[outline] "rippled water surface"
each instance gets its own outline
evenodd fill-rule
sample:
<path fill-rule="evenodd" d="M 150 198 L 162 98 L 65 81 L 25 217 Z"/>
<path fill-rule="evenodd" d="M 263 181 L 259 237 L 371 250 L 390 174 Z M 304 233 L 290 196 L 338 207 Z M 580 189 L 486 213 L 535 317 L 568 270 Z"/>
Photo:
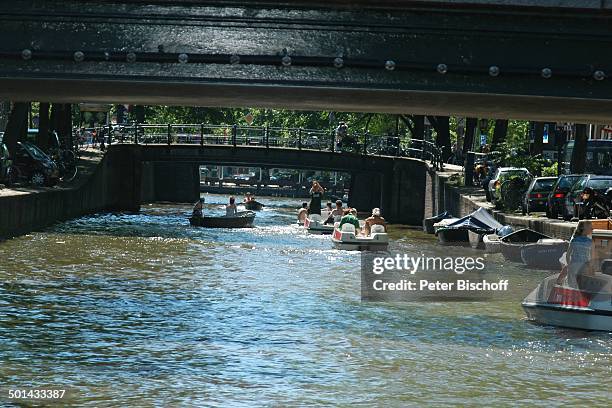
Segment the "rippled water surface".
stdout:
<path fill-rule="evenodd" d="M 519 302 L 546 274 L 503 263 L 499 254 L 487 257 L 488 268 L 510 279 L 510 292 L 482 302 L 360 303 L 360 254 L 334 250 L 328 237 L 308 236 L 292 224 L 297 200 L 264 198 L 267 208 L 256 216 L 257 228 L 235 231 L 191 228 L 186 218 L 189 207 L 157 204 L 146 206 L 140 214 L 101 214 L 59 224 L 43 232 L 0 243 L 0 387 L 57 386 L 70 388 L 69 403 L 96 406 L 283 406 L 372 404 L 380 406 L 437 405 L 558 405 L 611 406 L 612 334 L 592 333 L 533 325 L 525 321 Z M 407 253 L 432 255 L 465 254 L 466 249 L 442 249 L 422 233 L 395 227 L 393 248 Z M 207 196 L 207 212 L 221 212 L 223 197 Z"/>

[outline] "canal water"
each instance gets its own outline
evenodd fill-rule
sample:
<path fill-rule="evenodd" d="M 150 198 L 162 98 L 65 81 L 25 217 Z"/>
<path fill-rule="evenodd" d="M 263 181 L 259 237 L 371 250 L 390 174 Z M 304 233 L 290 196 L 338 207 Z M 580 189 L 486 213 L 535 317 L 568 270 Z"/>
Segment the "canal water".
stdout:
<path fill-rule="evenodd" d="M 256 216 L 257 228 L 235 231 L 191 228 L 186 218 L 190 207 L 158 204 L 145 206 L 140 214 L 101 214 L 64 222 L 42 232 L 0 243 L 0 389 L 31 387 L 68 388 L 67 403 L 95 406 L 295 406 L 364 404 L 382 406 L 464 405 L 471 406 L 513 405 L 548 406 L 574 404 L 609 407 L 612 402 L 609 383 L 612 372 L 612 335 L 539 326 L 526 322 L 519 302 L 547 274 L 504 263 L 499 254 L 487 257 L 487 270 L 502 272 L 509 281 L 509 292 L 484 301 L 391 303 L 362 303 L 360 299 L 360 254 L 333 250 L 329 237 L 309 236 L 293 225 L 298 200 L 263 198 L 266 208 Z M 393 249 L 408 253 L 446 256 L 450 254 L 463 255 L 473 250 L 439 248 L 430 236 L 408 229 L 393 227 Z M 224 197 L 208 195 L 206 212 L 221 213 Z"/>

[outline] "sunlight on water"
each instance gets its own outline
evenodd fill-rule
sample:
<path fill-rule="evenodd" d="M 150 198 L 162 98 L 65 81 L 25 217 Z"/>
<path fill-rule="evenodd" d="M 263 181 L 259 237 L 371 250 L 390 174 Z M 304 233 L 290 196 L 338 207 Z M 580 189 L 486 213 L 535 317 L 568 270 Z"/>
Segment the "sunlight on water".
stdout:
<path fill-rule="evenodd" d="M 202 405 L 243 406 L 257 402 L 263 405 L 367 404 L 387 406 L 426 405 L 562 405 L 578 403 L 603 406 L 612 404 L 609 383 L 612 372 L 612 339 L 609 333 L 590 333 L 534 325 L 525 321 L 519 302 L 546 274 L 503 263 L 500 255 L 486 257 L 489 273 L 503 273 L 510 282 L 510 292 L 483 302 L 362 303 L 360 299 L 360 254 L 334 250 L 328 236 L 309 236 L 294 224 L 299 200 L 262 198 L 267 207 L 256 216 L 256 228 L 234 231 L 191 228 L 187 219 L 190 207 L 158 204 L 144 206 L 141 214 L 102 214 L 65 222 L 46 230 L 0 244 L 2 282 L 0 286 L 0 384 L 12 386 L 62 386 L 71 389 L 70 402 L 95 406 L 102 404 L 143 406 Z M 470 249 L 440 248 L 423 233 L 395 227 L 393 249 L 416 255 L 464 255 Z M 222 215 L 225 197 L 207 195 L 205 212 Z"/>

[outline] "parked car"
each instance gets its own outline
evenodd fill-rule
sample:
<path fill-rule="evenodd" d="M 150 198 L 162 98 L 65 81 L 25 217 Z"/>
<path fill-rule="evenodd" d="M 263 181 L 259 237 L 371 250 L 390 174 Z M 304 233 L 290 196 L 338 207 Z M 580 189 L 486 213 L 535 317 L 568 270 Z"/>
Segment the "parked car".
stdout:
<path fill-rule="evenodd" d="M 573 218 L 578 218 L 579 212 L 578 214 L 580 204 L 582 201 L 581 195 L 585 188 L 589 187 L 599 194 L 605 194 L 606 190 L 612 186 L 612 176 L 587 174 L 580 177 L 580 178 L 574 185 L 571 190 L 566 196 L 563 217 L 566 220 L 570 220 Z"/>
<path fill-rule="evenodd" d="M 61 150 L 61 144 L 59 140 L 58 134 L 54 131 L 49 130 L 48 134 L 47 143 L 49 152 L 56 152 Z M 26 141 L 33 145 L 38 146 L 36 142 L 38 137 L 39 129 L 28 129 Z"/>
<path fill-rule="evenodd" d="M 548 197 L 552 191 L 553 187 L 557 180 L 557 177 L 539 177 L 533 179 L 528 188 L 524 196 L 523 202 L 521 206 L 523 215 L 528 214 L 531 212 L 540 211 L 547 211 L 547 201 Z"/>
<path fill-rule="evenodd" d="M 526 168 L 508 167 L 498 167 L 496 170 L 491 180 L 489 181 L 487 190 L 488 192 L 487 196 L 494 205 L 501 200 L 501 186 L 503 182 L 512 178 L 517 177 L 524 179 L 527 181 L 531 181 L 532 176 Z"/>
<path fill-rule="evenodd" d="M 548 218 L 557 219 L 559 216 L 564 214 L 565 199 L 567 194 L 568 194 L 574 185 L 581 177 L 581 175 L 573 174 L 571 175 L 561 175 L 553 186 L 552 190 L 547 199 L 547 205 L 546 214 Z"/>
<path fill-rule="evenodd" d="M 18 142 L 16 152 L 13 161 L 13 167 L 16 171 L 16 178 L 29 181 L 32 184 L 38 186 L 46 185 L 49 186 L 56 184 L 59 179 L 59 171 L 57 165 L 49 156 L 36 146 L 28 142 Z"/>

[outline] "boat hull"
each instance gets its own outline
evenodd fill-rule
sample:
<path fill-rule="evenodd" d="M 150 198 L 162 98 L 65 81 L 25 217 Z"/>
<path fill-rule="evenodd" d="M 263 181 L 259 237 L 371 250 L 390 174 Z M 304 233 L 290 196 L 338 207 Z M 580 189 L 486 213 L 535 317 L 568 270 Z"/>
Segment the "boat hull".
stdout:
<path fill-rule="evenodd" d="M 253 213 L 252 215 L 248 215 L 236 217 L 190 217 L 189 220 L 191 225 L 196 227 L 215 228 L 248 228 L 253 227 L 253 224 L 255 216 Z"/>
<path fill-rule="evenodd" d="M 245 208 L 250 211 L 258 211 L 262 210 L 264 206 L 263 204 L 256 201 L 250 201 L 244 203 Z"/>
<path fill-rule="evenodd" d="M 529 320 L 542 324 L 570 328 L 586 330 L 607 331 L 612 331 L 612 311 L 598 311 L 587 308 L 580 308 L 523 302 L 522 306 Z"/>
<path fill-rule="evenodd" d="M 461 246 L 469 246 L 469 240 L 468 231 L 465 229 L 441 228 L 436 232 L 440 245 Z"/>
<path fill-rule="evenodd" d="M 563 254 L 568 248 L 568 242 L 561 242 L 554 244 L 526 244 L 521 250 L 521 261 L 528 266 L 533 268 L 553 270 L 557 270 L 561 267 L 559 260 Z"/>
<path fill-rule="evenodd" d="M 353 251 L 386 251 L 388 247 L 388 235 L 385 233 L 376 233 L 369 237 L 358 237 L 353 233 L 342 232 L 335 228 L 331 237 L 333 245 L 337 249 Z"/>
<path fill-rule="evenodd" d="M 521 251 L 524 245 L 525 244 L 510 244 L 502 242 L 500 244 L 501 253 L 507 261 L 518 263 L 523 263 L 521 255 Z"/>
<path fill-rule="evenodd" d="M 485 248 L 485 252 L 490 253 L 497 253 L 501 252 L 501 244 L 498 236 L 494 234 L 490 234 L 488 235 L 484 235 L 483 238 L 483 243 Z"/>
<path fill-rule="evenodd" d="M 483 238 L 485 234 L 469 230 L 468 231 L 468 237 L 470 246 L 474 249 L 485 249 L 485 244 L 484 246 Z"/>

